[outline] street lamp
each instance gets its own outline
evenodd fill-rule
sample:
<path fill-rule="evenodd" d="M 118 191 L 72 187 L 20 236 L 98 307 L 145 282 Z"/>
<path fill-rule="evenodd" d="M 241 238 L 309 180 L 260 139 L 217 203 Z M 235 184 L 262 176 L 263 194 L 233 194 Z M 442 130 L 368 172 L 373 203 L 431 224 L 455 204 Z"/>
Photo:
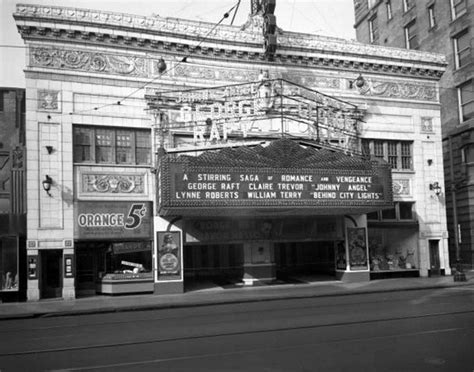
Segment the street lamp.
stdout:
<path fill-rule="evenodd" d="M 52 196 L 50 193 L 51 187 L 53 182 L 52 178 L 48 175 L 46 175 L 45 178 L 46 179 L 42 181 L 42 185 L 44 190 L 47 194 L 47 195 L 51 197 Z"/>

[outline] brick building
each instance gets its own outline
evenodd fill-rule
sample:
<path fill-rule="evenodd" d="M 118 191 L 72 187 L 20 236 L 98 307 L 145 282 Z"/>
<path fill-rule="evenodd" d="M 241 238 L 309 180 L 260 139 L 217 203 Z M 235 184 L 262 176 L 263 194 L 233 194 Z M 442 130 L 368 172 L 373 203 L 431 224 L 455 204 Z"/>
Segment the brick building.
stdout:
<path fill-rule="evenodd" d="M 365 43 L 441 53 L 446 55 L 448 66 L 440 81 L 441 116 L 443 135 L 443 150 L 445 166 L 445 184 L 451 261 L 455 262 L 459 259 L 468 268 L 474 268 L 474 215 L 472 211 L 473 201 L 472 195 L 473 191 L 473 142 L 472 125 L 474 118 L 474 62 L 472 43 L 474 39 L 474 0 L 458 0 L 440 1 L 428 0 L 414 1 L 400 0 L 394 1 L 354 0 L 356 19 L 355 25 L 357 40 Z"/>
<path fill-rule="evenodd" d="M 446 67 L 443 55 L 367 45 L 356 42 L 279 30 L 257 8 L 242 27 L 155 16 L 150 17 L 52 6 L 18 5 L 14 17 L 27 47 L 26 86 L 27 111 L 26 136 L 28 171 L 28 260 L 38 264 L 28 281 L 28 300 L 52 297 L 70 298 L 94 293 L 180 293 L 199 280 L 247 285 L 263 282 L 328 278 L 349 281 L 365 281 L 371 278 L 450 274 L 447 240 L 443 174 L 438 82 Z"/>

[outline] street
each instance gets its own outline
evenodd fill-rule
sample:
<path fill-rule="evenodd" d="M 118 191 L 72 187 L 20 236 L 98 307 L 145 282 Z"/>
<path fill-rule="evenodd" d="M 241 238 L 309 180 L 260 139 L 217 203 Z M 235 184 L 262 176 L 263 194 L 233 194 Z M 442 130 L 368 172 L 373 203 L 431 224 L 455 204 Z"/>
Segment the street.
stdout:
<path fill-rule="evenodd" d="M 474 371 L 474 287 L 465 287 L 284 300 L 235 304 L 114 313 L 95 315 L 67 316 L 5 321 L 0 321 L 0 371 L 82 370 L 86 371 L 377 371 Z"/>

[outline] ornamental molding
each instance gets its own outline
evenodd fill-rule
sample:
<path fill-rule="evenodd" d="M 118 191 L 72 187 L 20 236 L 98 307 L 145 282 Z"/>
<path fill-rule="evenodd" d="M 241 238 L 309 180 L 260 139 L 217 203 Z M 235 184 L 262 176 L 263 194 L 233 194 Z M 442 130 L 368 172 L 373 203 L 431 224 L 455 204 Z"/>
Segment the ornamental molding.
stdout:
<path fill-rule="evenodd" d="M 30 67 L 48 68 L 57 71 L 81 71 L 87 73 L 97 73 L 121 76 L 129 76 L 145 78 L 152 78 L 159 75 L 158 68 L 159 58 L 146 57 L 86 50 L 36 46 L 32 46 L 30 56 Z M 385 98 L 414 99 L 421 101 L 437 102 L 438 98 L 437 89 L 434 83 L 427 82 L 421 83 L 394 81 L 372 78 L 366 78 L 367 84 L 360 89 L 349 89 L 349 79 L 338 76 L 321 75 L 319 71 L 308 70 L 288 73 L 284 71 L 275 73 L 271 78 L 281 78 L 312 89 L 345 90 L 350 94 Z M 257 81 L 260 73 L 257 69 L 250 70 L 239 68 L 220 68 L 216 66 L 182 64 L 166 60 L 170 71 L 168 78 L 183 78 L 196 80 L 198 84 L 211 81 L 225 83 L 229 82 L 242 83 Z M 46 103 L 46 97 L 56 92 L 50 91 L 44 91 L 38 102 L 42 105 Z M 51 103 L 49 110 L 54 111 Z M 38 109 L 47 110 L 45 106 Z"/>
<path fill-rule="evenodd" d="M 145 195 L 145 174 L 136 175 L 138 174 L 110 174 L 83 172 L 81 175 L 81 192 L 89 194 L 136 194 Z"/>
<path fill-rule="evenodd" d="M 61 110 L 60 92 L 53 90 L 38 90 L 38 99 L 37 101 L 38 105 L 37 110 L 41 111 L 60 112 Z"/>
<path fill-rule="evenodd" d="M 49 32 L 53 33 L 56 37 L 64 34 L 67 38 L 79 38 L 85 41 L 92 38 L 102 40 L 106 38 L 113 43 L 122 43 L 126 45 L 137 43 L 142 45 L 149 44 L 156 40 L 148 40 L 143 38 L 144 33 L 150 39 L 155 39 L 160 36 L 172 36 L 182 40 L 187 44 L 192 44 L 203 39 L 214 40 L 231 46 L 242 45 L 257 47 L 263 44 L 263 36 L 261 30 L 262 16 L 249 16 L 249 20 L 242 26 L 221 25 L 217 27 L 212 23 L 164 17 L 156 15 L 149 17 L 102 11 L 61 7 L 18 4 L 14 16 L 18 24 L 19 32 L 25 37 L 29 37 L 33 31 L 40 35 L 45 35 Z M 278 38 L 279 50 L 300 51 L 304 48 L 303 54 L 320 52 L 326 55 L 335 54 L 329 59 L 338 59 L 349 55 L 366 61 L 368 57 L 380 60 L 384 63 L 392 58 L 392 64 L 406 63 L 411 66 L 415 64 L 430 65 L 430 68 L 443 69 L 446 64 L 446 57 L 440 54 L 379 46 L 370 45 L 338 38 L 292 32 L 288 32 L 278 29 Z M 99 30 L 105 27 L 117 29 L 123 32 L 124 36 L 118 32 L 114 32 L 110 35 L 94 32 L 84 32 L 84 23 L 90 28 L 95 26 Z M 60 25 L 55 21 L 69 21 L 71 27 L 65 27 L 63 31 L 56 28 Z M 51 21 L 52 28 L 48 30 L 44 25 L 47 21 Z M 22 25 L 21 20 L 28 20 L 29 26 Z M 38 21 L 38 27 L 31 26 L 32 21 Z M 132 37 L 127 34 L 135 33 L 142 36 Z M 76 24 L 77 30 L 72 29 Z"/>

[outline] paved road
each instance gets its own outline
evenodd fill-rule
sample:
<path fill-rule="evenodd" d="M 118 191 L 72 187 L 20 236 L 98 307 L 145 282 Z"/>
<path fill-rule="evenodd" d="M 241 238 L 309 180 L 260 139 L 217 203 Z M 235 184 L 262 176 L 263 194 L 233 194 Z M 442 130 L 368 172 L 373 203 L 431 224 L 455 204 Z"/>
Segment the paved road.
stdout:
<path fill-rule="evenodd" d="M 80 370 L 87 371 L 322 371 L 474 371 L 474 287 L 467 287 L 318 298 L 283 300 L 265 302 L 119 313 L 58 317 L 5 321 L 0 322 L 0 371 Z"/>

